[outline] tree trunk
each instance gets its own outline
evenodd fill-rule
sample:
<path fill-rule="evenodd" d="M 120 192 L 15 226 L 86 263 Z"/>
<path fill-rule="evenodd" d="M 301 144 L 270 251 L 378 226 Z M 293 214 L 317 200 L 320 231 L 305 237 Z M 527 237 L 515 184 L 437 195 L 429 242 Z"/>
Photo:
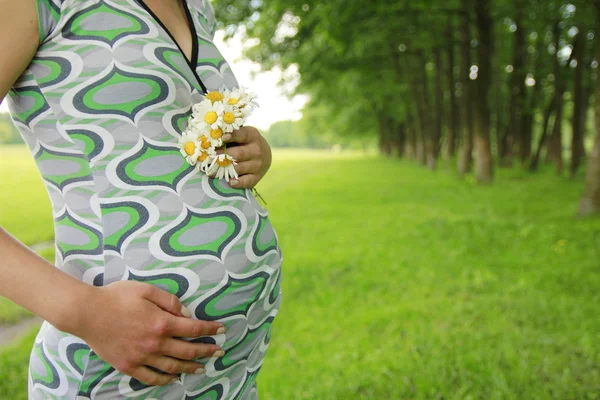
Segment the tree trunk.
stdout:
<path fill-rule="evenodd" d="M 472 165 L 473 141 L 473 111 L 471 98 L 472 96 L 472 83 L 469 77 L 469 71 L 471 64 L 471 52 L 470 45 L 471 41 L 470 20 L 471 0 L 462 0 L 462 7 L 465 14 L 462 19 L 460 32 L 461 31 L 460 49 L 461 55 L 460 66 L 461 98 L 461 105 L 460 109 L 461 115 L 461 145 L 460 152 L 457 162 L 458 175 L 463 176 L 471 171 Z"/>
<path fill-rule="evenodd" d="M 515 3 L 516 11 L 515 24 L 517 28 L 514 33 L 513 52 L 513 58 L 512 62 L 513 70 L 509 85 L 509 122 L 505 133 L 502 140 L 500 159 L 500 165 L 508 167 L 512 165 L 512 160 L 515 149 L 515 145 L 521 141 L 522 113 L 525 103 L 526 89 L 525 85 L 526 71 L 525 63 L 527 52 L 525 33 L 522 21 L 523 19 L 523 8 L 522 1 L 518 0 Z"/>
<path fill-rule="evenodd" d="M 378 118 L 379 122 L 379 146 L 380 152 L 384 155 L 389 156 L 393 154 L 392 131 L 389 122 L 389 118 L 382 113 L 384 112 L 379 112 Z"/>
<path fill-rule="evenodd" d="M 556 106 L 557 100 L 556 95 L 554 95 L 548 105 L 544 113 L 543 120 L 543 124 L 541 133 L 536 152 L 531 159 L 529 167 L 529 171 L 533 172 L 537 171 L 542 150 L 543 149 L 547 139 L 549 131 L 549 123 L 551 115 L 553 110 Z"/>
<path fill-rule="evenodd" d="M 596 117 L 595 128 L 596 132 L 595 137 L 595 143 L 588 162 L 585 181 L 584 193 L 580 203 L 578 214 L 581 216 L 587 216 L 600 214 L 600 101 L 598 100 L 600 95 L 600 91 L 597 87 L 596 94 L 595 119 Z"/>
<path fill-rule="evenodd" d="M 406 132 L 406 127 L 405 123 L 394 122 L 393 127 L 394 125 L 394 139 L 393 141 L 397 157 L 403 158 L 405 154 Z"/>
<path fill-rule="evenodd" d="M 507 126 L 506 119 L 508 114 L 507 111 L 507 100 L 503 90 L 504 83 L 501 77 L 504 73 L 504 63 L 498 59 L 493 62 L 497 67 L 495 74 L 498 78 L 494 83 L 494 103 L 496 120 L 495 121 L 495 131 L 497 151 L 498 155 L 504 154 L 503 142 L 503 138 L 506 132 Z M 499 46 L 504 47 L 503 43 L 501 41 Z"/>
<path fill-rule="evenodd" d="M 426 165 L 425 143 L 426 139 L 426 127 L 427 123 L 424 120 L 425 117 L 422 110 L 422 104 L 421 95 L 415 85 L 411 85 L 413 89 L 412 91 L 415 102 L 414 112 L 415 118 L 414 128 L 415 136 L 415 151 L 417 162 L 421 165 Z"/>
<path fill-rule="evenodd" d="M 426 110 L 424 104 L 422 89 L 420 84 L 413 79 L 410 84 L 415 103 L 416 127 L 416 155 L 418 163 L 422 165 L 427 165 L 426 154 L 426 145 L 428 133 L 428 120 L 426 116 Z M 418 71 L 420 67 L 417 59 L 416 61 L 414 69 Z"/>
<path fill-rule="evenodd" d="M 574 101 L 573 121 L 572 124 L 573 130 L 571 146 L 571 160 L 570 173 L 571 177 L 575 176 L 581 164 L 583 156 L 583 142 L 585 127 L 585 97 L 586 95 L 583 83 L 585 68 L 585 34 L 583 26 L 578 26 L 579 32 L 576 37 L 573 50 L 574 58 L 577 62 L 574 80 L 574 89 L 573 93 Z"/>
<path fill-rule="evenodd" d="M 405 157 L 412 159 L 416 159 L 416 136 L 414 119 L 412 113 L 412 111 L 409 105 L 407 105 L 407 112 L 406 133 L 405 152 L 404 150 Z"/>
<path fill-rule="evenodd" d="M 455 59 L 454 48 L 454 39 L 452 18 L 449 18 L 449 22 L 447 34 L 448 40 L 448 63 L 446 71 L 447 71 L 447 82 L 449 91 L 450 105 L 450 114 L 449 123 L 447 129 L 447 141 L 446 154 L 448 158 L 454 157 L 456 150 L 456 143 L 459 132 L 459 110 L 456 97 L 456 80 L 454 74 Z"/>
<path fill-rule="evenodd" d="M 406 102 L 405 105 L 406 114 L 405 121 L 401 124 L 396 123 L 397 139 L 396 143 L 398 155 L 402 157 L 414 157 L 414 148 L 415 132 L 412 125 L 413 121 L 412 116 L 413 109 L 410 102 Z M 398 80 L 402 81 L 403 77 L 403 68 L 396 48 L 390 44 L 390 55 L 393 60 L 393 65 Z"/>
<path fill-rule="evenodd" d="M 494 36 L 494 22 L 491 15 L 491 0 L 475 0 L 476 23 L 479 36 L 479 43 L 477 49 L 479 69 L 478 75 L 477 86 L 476 128 L 475 141 L 476 163 L 476 179 L 479 184 L 490 184 L 493 180 L 493 163 L 491 151 L 490 132 L 490 119 L 489 94 L 492 81 L 492 67 L 491 62 L 493 50 Z"/>
<path fill-rule="evenodd" d="M 553 33 L 556 52 L 553 59 L 555 80 L 555 94 L 556 102 L 554 123 L 552 133 L 547 145 L 547 152 L 546 157 L 547 161 L 556 163 L 556 170 L 558 175 L 562 175 L 563 166 L 562 143 L 562 127 L 564 103 L 564 93 L 566 89 L 566 85 L 563 68 L 561 67 L 558 56 L 558 50 L 560 47 L 560 21 L 558 20 L 554 23 Z"/>
<path fill-rule="evenodd" d="M 588 216 L 600 214 L 600 84 L 596 80 L 595 93 L 595 138 L 594 147 L 591 153 L 586 172 L 585 184 L 583 196 L 581 200 L 578 212 L 579 216 Z M 597 1 L 595 4 L 596 10 L 596 32 L 600 32 L 600 5 Z M 600 61 L 600 46 L 595 46 L 596 59 Z"/>
<path fill-rule="evenodd" d="M 432 139 L 433 149 L 433 154 L 436 160 L 438 159 L 440 152 L 441 140 L 443 133 L 444 107 L 444 96 L 442 86 L 442 75 L 444 70 L 442 61 L 441 50 L 440 46 L 434 49 L 434 60 L 436 68 L 435 79 L 435 109 L 436 115 L 434 119 L 435 123 L 434 135 Z"/>
<path fill-rule="evenodd" d="M 538 103 L 543 99 L 542 86 L 542 72 L 544 57 L 543 58 L 545 47 L 543 38 L 538 38 L 536 53 L 536 59 L 533 72 L 536 79 L 536 83 L 528 99 L 527 104 L 522 121 L 521 136 L 521 141 L 519 146 L 520 152 L 519 154 L 521 162 L 524 164 L 531 159 L 532 151 L 532 145 L 534 126 L 534 118 L 538 107 Z"/>
<path fill-rule="evenodd" d="M 426 164 L 428 168 L 432 170 L 435 169 L 436 163 L 435 139 L 432 133 L 431 119 L 427 117 L 428 110 L 430 110 L 429 91 L 429 87 L 427 75 L 427 63 L 425 55 L 423 51 L 421 51 L 418 57 L 420 65 L 421 77 L 420 83 L 421 89 L 420 87 L 422 106 L 422 119 L 421 123 L 423 128 L 424 137 L 423 138 Z"/>

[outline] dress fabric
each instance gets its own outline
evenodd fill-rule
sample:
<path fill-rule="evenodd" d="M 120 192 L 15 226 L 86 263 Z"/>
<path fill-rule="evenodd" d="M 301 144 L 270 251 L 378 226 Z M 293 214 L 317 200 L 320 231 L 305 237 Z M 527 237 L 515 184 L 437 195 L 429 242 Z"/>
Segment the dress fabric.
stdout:
<path fill-rule="evenodd" d="M 209 91 L 237 87 L 235 76 L 213 43 L 215 14 L 208 0 L 185 0 L 188 22 L 192 24 L 197 60 L 188 61 L 170 35 L 139 0 L 38 0 L 40 45 L 34 59 L 9 93 L 9 107 L 15 122 L 34 157 L 51 200 L 55 225 L 56 267 L 89 284 L 99 286 L 124 279 L 149 283 L 178 296 L 196 319 L 221 321 L 227 328 L 227 334 L 185 339 L 195 342 L 216 343 L 225 349 L 225 357 L 197 359 L 206 366 L 206 374 L 183 374 L 177 382 L 161 387 L 146 385 L 113 369 L 93 352 L 82 339 L 43 323 L 30 354 L 29 399 L 257 399 L 256 378 L 263 362 L 271 334 L 271 326 L 280 305 L 282 254 L 266 209 L 259 204 L 249 189 L 233 189 L 223 180 L 211 179 L 184 161 L 177 144 L 191 114 L 191 106 L 203 99 L 202 81 Z"/>

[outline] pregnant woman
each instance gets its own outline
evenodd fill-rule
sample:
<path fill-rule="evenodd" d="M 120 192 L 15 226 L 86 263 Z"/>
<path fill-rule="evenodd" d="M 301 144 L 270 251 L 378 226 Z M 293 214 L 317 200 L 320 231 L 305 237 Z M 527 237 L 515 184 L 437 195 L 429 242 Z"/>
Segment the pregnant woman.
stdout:
<path fill-rule="evenodd" d="M 178 139 L 186 127 L 194 103 L 200 102 L 208 91 L 237 88 L 238 83 L 213 42 L 215 19 L 209 0 L 0 0 L 0 99 L 6 95 L 11 113 L 37 164 L 51 200 L 55 225 L 56 269 L 0 228 L 0 294 L 31 310 L 45 319 L 32 349 L 29 368 L 29 399 L 257 399 L 256 379 L 270 340 L 271 325 L 279 307 L 282 255 L 267 213 L 250 191 L 270 166 L 270 149 L 255 127 L 242 127 L 223 140 L 239 144 L 227 150 L 238 162 L 239 179 L 228 182 L 210 177 L 186 163 L 179 151 Z M 27 225 L 27 210 L 1 210 L 20 213 Z"/>

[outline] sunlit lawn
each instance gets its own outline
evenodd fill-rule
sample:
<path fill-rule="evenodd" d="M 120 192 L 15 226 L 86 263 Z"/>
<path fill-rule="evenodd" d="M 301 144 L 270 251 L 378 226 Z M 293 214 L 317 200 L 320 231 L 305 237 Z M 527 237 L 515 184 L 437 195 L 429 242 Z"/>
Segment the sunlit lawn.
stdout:
<path fill-rule="evenodd" d="M 47 194 L 36 166 L 28 149 L 24 146 L 12 146 L 0 145 L 0 225 L 6 230 L 23 242 L 29 245 L 53 239 L 53 230 L 51 208 Z"/>
<path fill-rule="evenodd" d="M 271 172 L 259 187 L 281 242 L 284 255 L 283 305 L 275 323 L 270 349 L 259 379 L 260 399 L 378 399 L 600 399 L 600 220 L 582 221 L 573 218 L 583 184 L 554 177 L 550 170 L 536 177 L 517 171 L 501 171 L 494 187 L 479 188 L 444 171 L 433 173 L 410 163 L 370 156 L 307 152 L 277 151 Z M 0 353 L 0 398 L 26 399 L 26 364 L 32 336 L 17 346 Z M 37 194 L 34 202 L 46 205 L 45 195 Z M 41 225 L 45 213 L 35 209 Z"/>

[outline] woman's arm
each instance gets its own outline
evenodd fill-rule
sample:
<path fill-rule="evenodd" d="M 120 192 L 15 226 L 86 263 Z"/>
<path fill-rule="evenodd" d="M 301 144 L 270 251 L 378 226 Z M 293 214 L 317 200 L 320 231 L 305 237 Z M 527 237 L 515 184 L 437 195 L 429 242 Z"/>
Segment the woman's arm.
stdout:
<path fill-rule="evenodd" d="M 18 242 L 4 230 L 0 229 L 0 294 L 14 301 L 44 318 L 57 326 L 64 326 L 59 314 L 51 310 L 59 310 L 66 304 L 73 304 L 65 297 L 82 295 L 86 285 L 77 282 L 68 275 L 59 273 L 55 268 L 47 267 L 47 262 Z M 0 101 L 4 98 L 9 89 L 29 63 L 35 54 L 39 40 L 36 5 L 34 1 L 0 0 L 0 52 L 3 56 L 0 60 Z M 52 287 L 69 289 L 62 291 L 52 291 Z M 31 292 L 38 295 L 31 297 Z"/>
<path fill-rule="evenodd" d="M 176 373 L 194 373 L 204 367 L 200 364 L 186 360 L 211 356 L 222 349 L 215 345 L 200 345 L 174 339 L 174 337 L 195 337 L 219 333 L 224 329 L 220 323 L 193 320 L 189 318 L 189 311 L 183 307 L 177 297 L 149 284 L 129 281 L 120 281 L 104 287 L 97 288 L 80 281 L 59 270 L 19 242 L 0 227 L 0 294 L 40 316 L 60 330 L 71 333 L 85 340 L 92 349 L 104 360 L 120 371 L 150 385 L 164 385 L 177 378 Z M 170 374 L 159 374 L 149 369 L 148 364 Z"/>
<path fill-rule="evenodd" d="M 177 297 L 150 284 L 128 281 L 121 281 L 102 287 L 95 287 L 82 282 L 61 271 L 37 255 L 0 227 L 0 294 L 40 316 L 60 330 L 71 333 L 85 340 L 100 357 L 118 370 L 150 385 L 164 385 L 176 378 L 177 373 L 188 373 L 201 372 L 202 365 L 188 360 L 220 354 L 220 347 L 215 345 L 190 343 L 173 337 L 195 337 L 225 332 L 221 323 L 191 320 L 189 311 L 184 308 Z M 0 98 L 0 102 L 35 55 L 39 42 L 38 16 L 35 0 L 0 0 Z M 152 366 L 168 374 L 159 374 L 147 367 Z"/>

